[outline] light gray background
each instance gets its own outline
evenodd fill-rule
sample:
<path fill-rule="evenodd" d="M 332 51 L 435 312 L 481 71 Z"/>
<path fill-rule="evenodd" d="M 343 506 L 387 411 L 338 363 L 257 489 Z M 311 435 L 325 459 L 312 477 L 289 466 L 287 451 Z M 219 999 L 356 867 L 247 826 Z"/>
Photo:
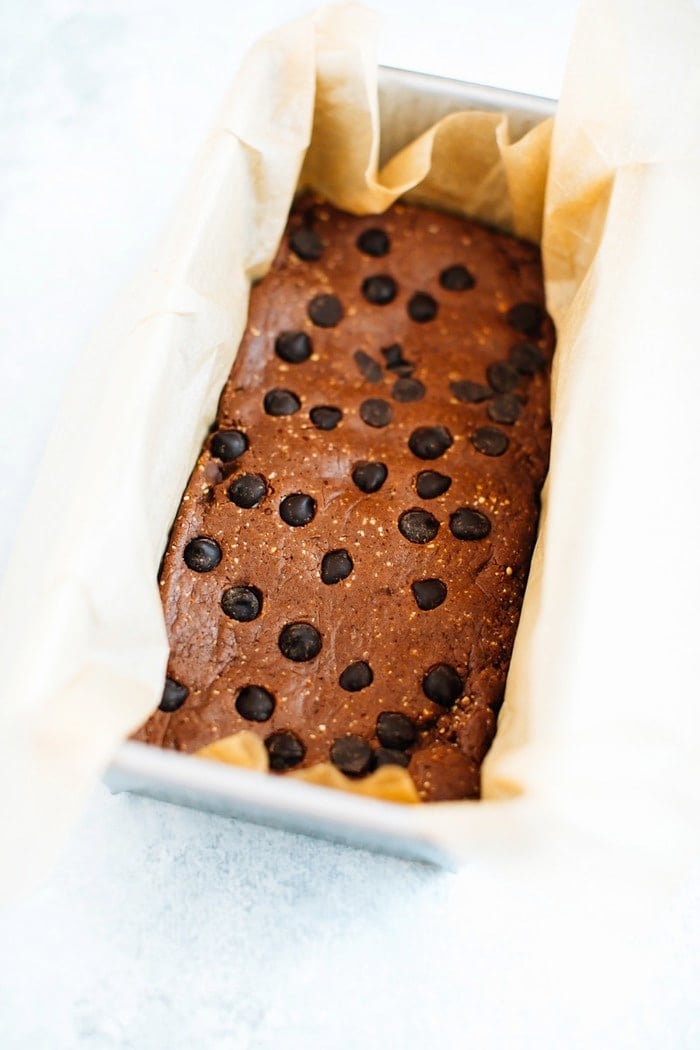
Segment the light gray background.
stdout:
<path fill-rule="evenodd" d="M 0 918 L 0 1046 L 5 1050 L 247 1048 L 463 1047 L 498 1048 L 688 1048 L 700 1046 L 697 919 L 700 903 L 691 879 L 658 878 L 572 841 L 550 842 L 548 874 L 522 856 L 490 866 L 479 860 L 457 876 L 135 798 L 110 796 L 99 786 L 54 875 L 44 887 Z M 307 3 L 161 0 L 5 0 L 0 11 L 0 244 L 0 565 L 2 569 L 67 376 L 78 350 L 163 224 L 241 55 L 259 33 L 308 9 Z M 573 0 L 388 2 L 373 5 L 387 16 L 379 56 L 383 62 L 553 96 L 558 94 L 575 7 Z"/>

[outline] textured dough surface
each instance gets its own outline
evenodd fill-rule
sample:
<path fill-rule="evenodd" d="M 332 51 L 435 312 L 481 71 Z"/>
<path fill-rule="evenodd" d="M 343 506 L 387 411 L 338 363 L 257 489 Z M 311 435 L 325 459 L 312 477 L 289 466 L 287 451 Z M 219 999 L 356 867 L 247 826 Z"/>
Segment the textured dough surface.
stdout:
<path fill-rule="evenodd" d="M 549 365 L 555 336 L 548 317 L 525 333 L 509 323 L 508 310 L 521 303 L 545 306 L 539 252 L 534 246 L 453 216 L 397 203 L 382 216 L 354 217 L 305 199 L 290 216 L 289 232 L 306 226 L 319 236 L 324 249 L 319 259 L 300 259 L 285 236 L 271 272 L 252 289 L 247 330 L 220 401 L 216 424 L 191 476 L 174 524 L 162 568 L 161 588 L 171 649 L 168 676 L 188 689 L 186 700 L 172 713 L 157 710 L 135 737 L 164 747 L 193 751 L 245 729 L 265 739 L 273 732 L 294 732 L 306 750 L 297 770 L 329 761 L 334 742 L 352 733 L 378 748 L 377 717 L 382 712 L 403 712 L 416 726 L 416 742 L 402 750 L 422 800 L 478 797 L 480 764 L 493 738 L 534 542 L 549 445 Z M 489 417 L 503 402 L 488 384 L 487 368 L 514 360 L 513 348 L 525 342 L 539 350 L 543 366 L 519 371 L 507 398 L 518 397 L 520 415 L 513 424 Z M 281 630 L 290 622 L 307 622 L 321 634 L 321 653 L 305 663 L 288 660 L 277 645 Z M 458 671 L 462 695 L 448 708 L 429 699 L 422 685 L 427 671 L 443 662 Z M 262 612 L 250 622 L 238 622 L 222 612 L 222 593 L 233 586 L 256 587 L 262 596 Z M 235 706 L 241 688 L 253 684 L 266 688 L 276 700 L 273 714 L 265 723 L 244 719 Z M 409 447 L 409 437 L 418 427 L 444 427 L 453 444 L 435 460 L 420 459 Z M 439 524 L 435 538 L 420 544 L 405 539 L 397 525 L 403 511 L 427 510 Z M 206 536 L 220 545 L 221 561 L 209 572 L 192 572 L 182 556 L 188 542 Z M 229 485 L 244 473 L 263 476 L 267 493 L 254 508 L 238 507 L 228 496 Z M 451 515 L 462 507 L 487 516 L 491 529 L 485 538 L 462 540 L 450 531 Z M 277 335 L 290 330 L 308 334 L 314 353 L 301 363 L 287 363 L 274 351 Z M 282 499 L 303 492 L 317 503 L 314 519 L 302 527 L 290 527 L 279 514 Z M 248 439 L 248 449 L 232 462 L 223 462 L 209 449 L 217 431 L 240 429 Z M 363 493 L 351 479 L 354 465 L 378 460 L 387 466 L 387 479 L 377 493 Z M 320 577 L 323 555 L 340 547 L 350 554 L 354 568 L 347 578 L 329 586 Z M 318 294 L 336 296 L 344 317 L 331 328 L 312 323 L 307 303 Z M 418 607 L 411 584 L 424 579 L 440 579 L 448 590 L 442 605 L 425 612 Z M 366 277 L 391 276 L 397 285 L 395 298 L 383 306 L 368 301 L 361 290 Z M 350 693 L 338 684 L 343 669 L 359 660 L 371 665 L 373 680 L 366 688 Z M 290 415 L 272 416 L 264 409 L 264 396 L 275 388 L 296 394 L 301 407 Z M 357 249 L 357 236 L 369 229 L 383 229 L 392 243 L 389 253 L 376 258 Z M 452 479 L 445 493 L 427 500 L 417 494 L 417 474 L 431 469 Z M 435 318 L 419 323 L 410 317 L 407 304 L 416 291 L 430 294 L 438 305 Z M 485 426 L 508 437 L 504 454 L 486 455 L 471 440 Z M 439 274 L 453 266 L 465 266 L 476 282 L 462 291 L 443 288 Z M 308 414 L 316 406 L 337 406 L 343 415 L 334 430 L 317 429 Z M 374 427 L 363 420 L 360 406 L 370 398 L 383 400 L 389 424 Z M 399 373 L 425 387 L 419 401 L 396 400 Z M 451 384 L 468 381 L 487 388 L 478 403 L 458 399 Z M 382 350 L 399 343 L 403 364 L 389 368 Z M 512 368 L 500 374 L 505 386 L 514 382 Z"/>

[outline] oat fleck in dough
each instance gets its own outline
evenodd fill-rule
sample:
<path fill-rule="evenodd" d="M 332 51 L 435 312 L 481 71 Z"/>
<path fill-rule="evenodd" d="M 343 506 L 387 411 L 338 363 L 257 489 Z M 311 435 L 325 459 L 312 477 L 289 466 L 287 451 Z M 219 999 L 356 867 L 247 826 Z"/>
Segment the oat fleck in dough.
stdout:
<path fill-rule="evenodd" d="M 544 304 L 539 251 L 528 243 L 436 211 L 397 204 L 381 216 L 352 217 L 308 196 L 297 204 L 271 271 L 252 291 L 248 327 L 219 405 L 216 424 L 195 466 L 172 530 L 160 580 L 171 650 L 163 702 L 135 737 L 164 747 L 192 751 L 246 728 L 263 738 L 275 773 L 329 762 L 357 778 L 388 762 L 407 767 L 424 801 L 479 797 L 479 767 L 494 735 L 533 545 L 550 440 L 548 375 L 555 337 Z"/>

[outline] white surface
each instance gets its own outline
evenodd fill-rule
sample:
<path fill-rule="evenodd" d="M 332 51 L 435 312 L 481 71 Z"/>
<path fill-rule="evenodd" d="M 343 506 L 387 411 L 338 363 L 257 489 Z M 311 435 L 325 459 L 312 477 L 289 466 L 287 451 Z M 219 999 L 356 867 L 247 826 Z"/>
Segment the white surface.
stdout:
<path fill-rule="evenodd" d="M 587 845 L 561 840 L 518 852 L 494 869 L 477 864 L 456 876 L 134 798 L 113 798 L 99 787 L 52 880 L 0 920 L 0 1047 L 57 1050 L 68 1048 L 310 1047 L 413 1046 L 688 1048 L 700 1046 L 700 1012 L 697 1008 L 699 879 L 639 868 Z M 245 10 L 223 0 L 82 3 L 72 0 L 27 4 L 5 0 L 0 18 L 5 106 L 0 121 L 2 238 L 0 432 L 1 568 L 74 355 L 166 217 L 235 65 L 254 36 L 309 5 L 267 1 Z M 438 2 L 428 5 L 377 3 L 389 16 L 381 61 L 556 96 L 573 16 L 571 3 L 542 0 L 525 5 L 502 0 L 485 5 Z M 89 266 L 74 265 L 72 245 L 88 245 Z M 544 848 L 551 852 L 550 878 L 535 877 Z M 591 872 L 585 893 L 581 887 L 581 868 Z"/>

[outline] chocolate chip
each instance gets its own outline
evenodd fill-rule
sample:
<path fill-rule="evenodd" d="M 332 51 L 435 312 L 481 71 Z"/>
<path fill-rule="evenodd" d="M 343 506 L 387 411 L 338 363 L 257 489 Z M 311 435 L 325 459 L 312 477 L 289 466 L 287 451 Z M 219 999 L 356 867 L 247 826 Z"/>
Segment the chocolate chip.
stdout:
<path fill-rule="evenodd" d="M 180 708 L 184 703 L 189 693 L 189 689 L 177 681 L 169 677 L 166 677 L 161 701 L 159 705 L 159 710 L 168 713 L 172 713 Z"/>
<path fill-rule="evenodd" d="M 372 383 L 380 382 L 382 378 L 382 370 L 380 365 L 369 355 L 364 351 L 359 349 L 354 352 L 353 357 L 358 369 L 365 379 Z"/>
<path fill-rule="evenodd" d="M 382 462 L 360 462 L 353 468 L 352 475 L 353 483 L 363 492 L 367 494 L 375 493 L 380 490 L 386 480 L 388 473 L 387 467 Z"/>
<path fill-rule="evenodd" d="M 321 635 L 312 625 L 305 622 L 296 622 L 285 625 L 279 636 L 278 643 L 280 650 L 285 657 L 295 662 L 305 662 L 311 660 L 317 656 L 322 647 Z"/>
<path fill-rule="evenodd" d="M 401 377 L 395 383 L 392 389 L 392 397 L 399 402 L 406 403 L 419 401 L 425 396 L 426 390 L 422 382 L 414 378 Z"/>
<path fill-rule="evenodd" d="M 279 509 L 280 516 L 285 523 L 293 527 L 301 527 L 310 523 L 314 518 L 316 511 L 316 502 L 310 495 L 303 493 L 295 493 L 286 497 L 281 501 Z"/>
<path fill-rule="evenodd" d="M 360 406 L 359 413 L 362 420 L 369 426 L 376 428 L 383 428 L 390 424 L 393 416 L 393 411 L 391 405 L 383 399 L 377 398 L 371 398 L 364 400 Z"/>
<path fill-rule="evenodd" d="M 538 304 L 523 302 L 515 305 L 509 309 L 506 315 L 506 320 L 511 327 L 532 337 L 538 335 L 545 315 L 543 310 Z"/>
<path fill-rule="evenodd" d="M 368 255 L 375 257 L 380 257 L 387 254 L 390 249 L 390 240 L 385 231 L 379 228 L 371 228 L 362 232 L 357 239 L 357 246 L 359 250 Z"/>
<path fill-rule="evenodd" d="M 310 337 L 304 331 L 284 331 L 277 338 L 275 342 L 275 352 L 284 362 L 296 364 L 304 362 L 311 356 L 313 349 Z"/>
<path fill-rule="evenodd" d="M 356 661 L 345 668 L 341 674 L 339 679 L 339 683 L 342 689 L 351 692 L 358 692 L 368 687 L 373 681 L 374 676 L 370 665 L 364 661 Z"/>
<path fill-rule="evenodd" d="M 227 616 L 239 622 L 248 622 L 257 618 L 262 610 L 263 595 L 258 588 L 251 586 L 234 586 L 224 591 L 221 600 L 221 608 Z"/>
<path fill-rule="evenodd" d="M 525 342 L 521 342 L 514 345 L 511 350 L 509 356 L 510 363 L 516 368 L 519 373 L 526 375 L 533 375 L 538 371 L 544 368 L 546 361 L 545 355 L 541 349 L 532 343 Z"/>
<path fill-rule="evenodd" d="M 338 407 L 325 405 L 312 408 L 309 414 L 311 422 L 317 429 L 327 431 L 335 429 L 342 418 L 342 412 Z"/>
<path fill-rule="evenodd" d="M 424 676 L 422 682 L 423 691 L 430 700 L 448 709 L 463 695 L 463 682 L 457 670 L 452 666 L 446 663 L 440 663 L 431 667 Z"/>
<path fill-rule="evenodd" d="M 393 278 L 388 275 L 375 275 L 366 278 L 362 284 L 362 293 L 369 302 L 375 305 L 386 305 L 392 302 L 396 297 L 398 290 L 397 284 Z"/>
<path fill-rule="evenodd" d="M 221 561 L 222 553 L 219 544 L 214 540 L 204 537 L 199 537 L 190 541 L 184 549 L 184 560 L 188 567 L 195 572 L 202 573 L 213 570 Z"/>
<path fill-rule="evenodd" d="M 403 357 L 403 351 L 400 344 L 396 343 L 381 349 L 381 352 L 385 360 L 388 369 L 400 375 L 410 375 L 414 371 L 415 366 Z"/>
<path fill-rule="evenodd" d="M 268 753 L 270 768 L 275 771 L 283 771 L 298 765 L 305 757 L 306 749 L 301 740 L 292 731 L 279 731 L 271 734 L 264 741 Z"/>
<path fill-rule="evenodd" d="M 476 282 L 472 274 L 462 265 L 453 265 L 443 270 L 440 275 L 439 280 L 440 285 L 445 289 L 451 291 L 463 291 L 473 288 Z"/>
<path fill-rule="evenodd" d="M 480 540 L 488 536 L 491 531 L 491 523 L 488 517 L 480 511 L 462 506 L 450 515 L 450 530 L 457 539 L 464 540 Z"/>
<path fill-rule="evenodd" d="M 453 440 L 449 431 L 443 426 L 423 426 L 415 429 L 410 436 L 408 443 L 411 452 L 419 458 L 426 460 L 434 460 L 443 455 L 453 444 Z"/>
<path fill-rule="evenodd" d="M 491 420 L 497 423 L 504 424 L 514 424 L 520 416 L 523 407 L 521 399 L 516 395 L 508 393 L 500 394 L 489 403 L 487 407 L 487 414 Z"/>
<path fill-rule="evenodd" d="M 273 416 L 285 416 L 293 414 L 299 410 L 301 406 L 300 399 L 291 391 L 278 388 L 274 388 L 266 393 L 264 397 L 264 408 L 266 413 Z"/>
<path fill-rule="evenodd" d="M 478 451 L 486 455 L 493 456 L 500 456 L 505 452 L 509 444 L 509 440 L 506 434 L 494 427 L 485 426 L 477 429 L 471 437 L 472 444 Z"/>
<path fill-rule="evenodd" d="M 250 509 L 256 507 L 267 493 L 267 486 L 264 476 L 257 474 L 245 474 L 236 478 L 229 486 L 227 491 L 229 499 L 237 506 L 246 509 Z"/>
<path fill-rule="evenodd" d="M 519 374 L 512 366 L 505 362 L 493 362 L 486 370 L 487 379 L 492 389 L 499 393 L 504 393 L 513 389 L 517 384 L 519 380 Z"/>
<path fill-rule="evenodd" d="M 249 445 L 246 435 L 241 430 L 222 430 L 213 435 L 210 446 L 211 454 L 223 462 L 230 462 L 238 458 L 248 449 Z"/>
<path fill-rule="evenodd" d="M 443 581 L 437 578 L 431 578 L 413 582 L 411 586 L 416 603 L 421 611 L 430 611 L 438 607 L 445 601 L 447 594 L 447 588 Z"/>
<path fill-rule="evenodd" d="M 397 765 L 405 768 L 409 765 L 410 757 L 404 752 L 380 747 L 374 751 L 373 760 L 373 768 L 380 768 L 387 765 Z"/>
<path fill-rule="evenodd" d="M 480 403 L 494 396 L 491 388 L 485 385 L 467 380 L 450 383 L 450 390 L 457 400 L 464 403 Z"/>
<path fill-rule="evenodd" d="M 452 483 L 452 478 L 448 476 L 432 470 L 423 470 L 417 475 L 416 482 L 416 491 L 421 499 L 431 499 L 436 498 L 448 491 Z"/>
<path fill-rule="evenodd" d="M 330 757 L 333 764 L 348 776 L 362 776 L 368 772 L 372 763 L 373 755 L 372 750 L 367 742 L 361 737 L 355 734 L 348 734 L 335 741 L 330 750 Z"/>
<path fill-rule="evenodd" d="M 353 561 L 348 551 L 344 549 L 337 549 L 328 552 L 324 555 L 321 565 L 321 578 L 323 583 L 329 585 L 335 584 L 345 579 L 352 573 L 354 566 Z"/>
<path fill-rule="evenodd" d="M 417 292 L 411 298 L 408 303 L 408 312 L 411 319 L 419 323 L 425 323 L 433 320 L 437 314 L 438 310 L 438 305 L 436 301 L 430 294 L 423 292 Z"/>
<path fill-rule="evenodd" d="M 414 508 L 401 514 L 398 521 L 399 532 L 410 542 L 416 544 L 424 544 L 432 541 L 437 534 L 439 527 L 439 521 L 429 512 L 418 508 Z"/>
<path fill-rule="evenodd" d="M 386 748 L 404 751 L 415 743 L 417 736 L 417 729 L 413 721 L 403 713 L 397 712 L 384 711 L 378 716 L 376 724 L 376 734 L 379 741 Z"/>
<path fill-rule="evenodd" d="M 269 720 L 274 711 L 276 703 L 274 696 L 265 688 L 255 685 L 247 685 L 239 691 L 235 704 L 236 709 L 241 716 L 247 720 L 257 722 L 264 722 Z"/>
<path fill-rule="evenodd" d="M 313 261 L 317 260 L 322 256 L 324 248 L 323 242 L 315 231 L 307 227 L 303 227 L 293 232 L 290 238 L 290 248 L 300 258 L 307 261 Z"/>
<path fill-rule="evenodd" d="M 329 294 L 320 294 L 311 299 L 307 308 L 308 316 L 316 326 L 327 328 L 336 326 L 342 318 L 344 313 L 342 305 L 337 297 Z"/>
<path fill-rule="evenodd" d="M 385 360 L 387 367 L 390 369 L 403 362 L 403 351 L 401 345 L 398 343 L 394 343 L 387 347 L 381 349 L 381 353 Z"/>

